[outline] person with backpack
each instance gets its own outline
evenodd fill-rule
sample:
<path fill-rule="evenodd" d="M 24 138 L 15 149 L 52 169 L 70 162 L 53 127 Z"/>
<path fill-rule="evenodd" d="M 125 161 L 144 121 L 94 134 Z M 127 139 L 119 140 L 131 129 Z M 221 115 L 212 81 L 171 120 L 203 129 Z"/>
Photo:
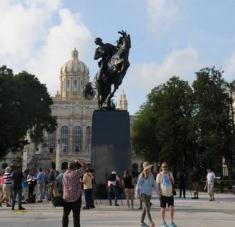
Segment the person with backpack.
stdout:
<path fill-rule="evenodd" d="M 160 213 L 162 220 L 162 227 L 167 227 L 168 225 L 166 224 L 165 217 L 165 211 L 166 205 L 168 205 L 170 212 L 170 227 L 176 227 L 176 225 L 173 220 L 174 218 L 174 202 L 173 189 L 174 179 L 172 173 L 171 174 L 168 170 L 168 166 L 167 162 L 162 162 L 161 167 L 161 172 L 157 175 L 157 179 L 156 179 L 159 190 L 160 198 Z"/>

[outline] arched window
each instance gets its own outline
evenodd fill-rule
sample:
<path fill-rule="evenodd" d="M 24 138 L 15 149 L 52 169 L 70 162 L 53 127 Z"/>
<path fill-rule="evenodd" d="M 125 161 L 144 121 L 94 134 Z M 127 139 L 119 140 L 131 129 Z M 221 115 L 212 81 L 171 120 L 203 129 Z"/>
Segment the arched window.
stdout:
<path fill-rule="evenodd" d="M 86 148 L 88 151 L 89 152 L 90 152 L 91 142 L 91 128 L 89 125 L 86 129 Z"/>
<path fill-rule="evenodd" d="M 48 133 L 48 148 L 50 153 L 54 153 L 56 150 L 56 131 L 52 133 Z"/>
<path fill-rule="evenodd" d="M 61 147 L 63 152 L 68 152 L 69 150 L 69 130 L 68 126 L 62 126 L 61 129 Z"/>
<path fill-rule="evenodd" d="M 77 152 L 81 151 L 82 139 L 82 132 L 81 127 L 77 126 L 76 125 L 73 129 L 72 135 L 73 147 L 73 151 Z"/>

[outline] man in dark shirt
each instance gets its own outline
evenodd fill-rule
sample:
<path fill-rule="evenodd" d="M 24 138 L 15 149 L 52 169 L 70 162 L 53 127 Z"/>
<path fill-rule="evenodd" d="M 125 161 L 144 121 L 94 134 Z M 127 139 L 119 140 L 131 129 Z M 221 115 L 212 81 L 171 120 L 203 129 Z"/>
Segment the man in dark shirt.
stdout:
<path fill-rule="evenodd" d="M 22 196 L 22 182 L 24 177 L 22 171 L 22 167 L 19 165 L 15 171 L 13 172 L 12 177 L 12 187 L 13 191 L 12 202 L 12 210 L 14 210 L 15 202 L 18 193 L 18 209 L 20 210 L 24 210 L 26 209 L 21 206 Z"/>

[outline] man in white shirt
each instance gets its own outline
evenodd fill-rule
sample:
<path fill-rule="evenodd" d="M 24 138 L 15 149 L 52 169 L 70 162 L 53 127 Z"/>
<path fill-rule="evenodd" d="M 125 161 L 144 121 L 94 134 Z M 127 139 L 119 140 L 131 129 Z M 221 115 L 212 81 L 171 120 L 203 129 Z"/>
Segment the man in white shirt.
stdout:
<path fill-rule="evenodd" d="M 207 179 L 206 186 L 208 191 L 209 197 L 209 201 L 213 201 L 215 200 L 214 195 L 215 177 L 215 173 L 209 169 L 206 171 L 208 172 L 207 175 Z"/>
<path fill-rule="evenodd" d="M 173 220 L 174 218 L 174 203 L 173 188 L 174 180 L 173 176 L 168 170 L 168 163 L 166 162 L 162 162 L 161 167 L 161 171 L 157 176 L 156 183 L 157 183 L 160 195 L 160 214 L 162 219 L 162 223 L 161 227 L 167 227 L 168 225 L 166 224 L 165 217 L 165 213 L 166 205 L 168 205 L 170 213 L 170 223 L 169 227 L 177 227 Z"/>

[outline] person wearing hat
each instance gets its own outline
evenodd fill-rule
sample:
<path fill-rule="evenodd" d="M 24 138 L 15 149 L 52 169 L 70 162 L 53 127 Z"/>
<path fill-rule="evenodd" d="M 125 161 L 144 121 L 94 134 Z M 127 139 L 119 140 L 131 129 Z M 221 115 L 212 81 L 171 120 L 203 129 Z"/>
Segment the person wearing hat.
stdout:
<path fill-rule="evenodd" d="M 174 179 L 172 173 L 168 171 L 168 166 L 167 162 L 163 161 L 161 165 L 161 172 L 157 175 L 157 179 L 156 179 L 159 190 L 160 196 L 160 204 L 161 210 L 160 208 L 160 213 L 162 220 L 162 227 L 166 227 L 168 226 L 165 221 L 165 211 L 166 205 L 168 205 L 170 213 L 170 227 L 176 227 L 176 225 L 173 221 L 174 215 L 174 202 L 173 189 Z"/>
<path fill-rule="evenodd" d="M 142 200 L 143 205 L 143 209 L 141 217 L 141 221 L 140 226 L 148 226 L 144 221 L 146 214 L 147 214 L 150 224 L 151 227 L 153 227 L 156 225 L 155 224 L 152 219 L 150 211 L 151 204 L 150 201 L 152 195 L 152 191 L 154 190 L 157 191 L 156 184 L 153 174 L 151 172 L 152 165 L 147 161 L 143 163 L 143 170 L 140 174 L 138 178 L 138 181 L 136 187 L 136 196 Z"/>
<path fill-rule="evenodd" d="M 120 182 L 120 180 L 116 172 L 114 171 L 112 171 L 111 175 L 108 180 L 108 195 L 110 207 L 112 204 L 112 198 L 114 195 L 115 202 L 115 206 L 119 206 L 118 202 L 117 204 L 118 196 L 118 185 Z"/>

